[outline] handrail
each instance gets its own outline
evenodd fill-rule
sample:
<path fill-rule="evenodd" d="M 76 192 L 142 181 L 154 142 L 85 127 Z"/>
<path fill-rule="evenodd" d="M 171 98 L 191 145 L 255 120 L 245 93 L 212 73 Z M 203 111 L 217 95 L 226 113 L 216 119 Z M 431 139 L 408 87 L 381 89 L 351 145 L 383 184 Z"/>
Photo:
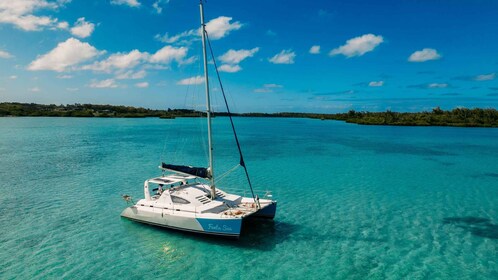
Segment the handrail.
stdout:
<path fill-rule="evenodd" d="M 270 190 L 254 189 L 254 193 L 258 194 L 262 194 L 264 195 L 260 198 L 271 199 L 272 199 L 274 194 L 274 192 Z M 251 197 L 246 195 L 249 194 L 250 194 L 247 189 L 228 188 L 223 188 L 223 191 L 229 191 L 226 193 L 243 193 L 242 197 Z"/>

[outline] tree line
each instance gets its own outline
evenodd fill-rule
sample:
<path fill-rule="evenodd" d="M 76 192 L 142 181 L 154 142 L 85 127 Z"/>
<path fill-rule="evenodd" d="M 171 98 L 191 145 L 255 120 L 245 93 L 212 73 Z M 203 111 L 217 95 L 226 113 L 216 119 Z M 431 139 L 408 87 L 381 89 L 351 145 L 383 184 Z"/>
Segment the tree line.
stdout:
<path fill-rule="evenodd" d="M 346 113 L 329 114 L 284 112 L 278 113 L 236 113 L 231 115 L 245 117 L 270 117 L 293 118 L 309 118 L 325 120 L 336 120 L 365 125 L 425 126 L 454 126 L 477 127 L 498 127 L 498 111 L 494 109 L 477 109 L 457 108 L 445 111 L 437 107 L 430 111 L 412 113 L 404 112 L 393 112 L 389 110 L 385 112 L 367 112 L 350 110 Z M 155 117 L 164 118 L 189 117 L 205 117 L 205 112 L 187 109 L 177 109 L 157 110 L 127 106 L 85 104 L 51 105 L 28 103 L 5 102 L 0 104 L 0 117 L 13 116 L 34 116 L 57 117 L 100 117 L 133 118 Z M 227 116 L 227 112 L 215 112 L 213 116 Z"/>

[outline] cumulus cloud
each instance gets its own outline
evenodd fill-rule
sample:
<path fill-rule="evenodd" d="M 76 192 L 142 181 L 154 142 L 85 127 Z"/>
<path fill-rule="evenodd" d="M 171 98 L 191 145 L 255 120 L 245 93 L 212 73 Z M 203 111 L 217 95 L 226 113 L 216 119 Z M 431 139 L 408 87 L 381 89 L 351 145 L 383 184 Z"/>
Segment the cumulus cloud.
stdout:
<path fill-rule="evenodd" d="M 162 13 L 162 9 L 163 9 L 161 6 L 162 3 L 169 3 L 170 0 L 156 0 L 153 4 L 152 6 L 157 14 L 161 14 Z"/>
<path fill-rule="evenodd" d="M 135 72 L 131 70 L 128 71 L 120 73 L 119 74 L 118 72 L 115 78 L 118 79 L 122 80 L 123 79 L 141 79 L 145 77 L 146 75 L 146 71 L 144 70 L 142 70 Z"/>
<path fill-rule="evenodd" d="M 167 46 L 163 47 L 150 57 L 149 61 L 153 63 L 157 63 L 168 64 L 172 62 L 172 61 L 176 61 L 180 64 L 186 56 L 187 54 L 188 48 L 184 47 L 178 47 L 178 48 L 171 46 Z"/>
<path fill-rule="evenodd" d="M 11 75 L 10 77 L 9 75 L 9 79 L 14 80 L 18 78 L 19 77 L 15 75 Z"/>
<path fill-rule="evenodd" d="M 429 48 L 425 48 L 419 51 L 416 51 L 409 56 L 408 61 L 413 62 L 423 62 L 433 60 L 437 60 L 441 58 L 441 56 L 437 51 L 437 50 Z"/>
<path fill-rule="evenodd" d="M 368 52 L 372 51 L 379 45 L 384 41 L 382 36 L 378 35 L 370 34 L 366 34 L 364 35 L 347 40 L 345 44 L 337 48 L 330 51 L 329 55 L 332 56 L 341 54 L 347 57 L 361 56 Z"/>
<path fill-rule="evenodd" d="M 36 87 L 32 87 L 34 88 L 30 88 L 29 91 L 34 92 L 40 92 L 40 88 Z"/>
<path fill-rule="evenodd" d="M 68 29 L 69 27 L 69 23 L 65 21 L 57 23 L 57 28 L 62 29 Z"/>
<path fill-rule="evenodd" d="M 196 77 L 192 77 L 184 79 L 183 79 L 177 82 L 178 85 L 191 85 L 202 84 L 205 80 L 203 76 L 194 76 Z"/>
<path fill-rule="evenodd" d="M 367 84 L 371 87 L 380 87 L 384 85 L 384 81 L 372 81 Z"/>
<path fill-rule="evenodd" d="M 231 49 L 224 54 L 218 57 L 219 60 L 224 63 L 224 64 L 219 67 L 219 71 L 226 72 L 232 73 L 241 71 L 242 69 L 238 64 L 244 60 L 249 57 L 253 57 L 256 52 L 260 51 L 258 47 L 252 49 L 246 50 L 248 49 L 235 50 Z"/>
<path fill-rule="evenodd" d="M 70 38 L 59 44 L 51 51 L 43 55 L 36 57 L 38 58 L 29 64 L 28 70 L 36 71 L 37 70 L 50 70 L 60 72 L 67 70 L 71 67 L 95 57 L 100 53 L 96 48 L 87 43 L 82 42 L 74 38 Z"/>
<path fill-rule="evenodd" d="M 149 84 L 148 82 L 139 82 L 141 83 L 136 83 L 135 86 L 139 88 L 146 88 L 150 85 Z"/>
<path fill-rule="evenodd" d="M 0 50 L 0 58 L 9 59 L 7 58 L 12 58 L 13 56 L 9 53 L 6 51 L 4 51 Z"/>
<path fill-rule="evenodd" d="M 479 81 L 485 81 L 494 80 L 496 76 L 496 73 L 492 73 L 488 74 L 485 74 L 479 75 L 474 78 L 474 80 Z"/>
<path fill-rule="evenodd" d="M 118 5 L 124 5 L 132 7 L 138 7 L 142 4 L 136 0 L 111 0 L 111 4 Z"/>
<path fill-rule="evenodd" d="M 209 21 L 206 25 L 206 31 L 208 32 L 210 40 L 215 40 L 220 39 L 226 36 L 232 31 L 240 29 L 242 26 L 241 22 L 236 21 L 232 23 L 229 22 L 233 19 L 230 17 L 221 16 L 219 17 Z"/>
<path fill-rule="evenodd" d="M 57 22 L 57 18 L 53 18 L 49 16 L 38 16 L 33 14 L 36 12 L 45 9 L 57 9 L 69 1 L 55 1 L 51 2 L 44 0 L 22 0 L 8 1 L 4 0 L 0 2 L 0 23 L 11 24 L 20 29 L 27 31 L 36 31 L 41 30 L 45 27 L 58 27 Z"/>
<path fill-rule="evenodd" d="M 76 22 L 74 26 L 70 30 L 71 34 L 78 37 L 83 38 L 89 37 L 92 33 L 94 31 L 95 25 L 93 23 L 85 21 L 85 17 L 80 17 Z"/>
<path fill-rule="evenodd" d="M 89 87 L 94 88 L 115 88 L 119 86 L 116 84 L 114 79 L 106 79 L 104 80 L 98 81 L 96 80 L 92 81 L 89 85 Z"/>
<path fill-rule="evenodd" d="M 126 53 L 116 53 L 111 55 L 106 59 L 102 61 L 97 61 L 90 65 L 83 66 L 82 69 L 86 70 L 90 70 L 106 72 L 108 73 L 114 70 L 119 69 L 123 69 L 132 68 L 136 66 L 149 58 L 149 54 L 145 52 L 145 53 L 140 52 L 140 51 L 136 49 Z"/>
<path fill-rule="evenodd" d="M 309 51 L 310 54 L 319 54 L 320 52 L 320 47 L 319 45 L 315 45 L 311 47 Z"/>
<path fill-rule="evenodd" d="M 288 50 L 282 50 L 282 51 L 271 58 L 268 60 L 272 63 L 277 64 L 293 64 L 296 56 L 295 52 L 294 52 L 290 49 Z"/>
<path fill-rule="evenodd" d="M 213 19 L 206 23 L 206 29 L 211 40 L 217 40 L 227 36 L 233 31 L 240 29 L 244 25 L 238 21 L 232 22 L 232 17 L 220 16 L 220 17 Z M 201 29 L 199 28 L 185 31 L 176 35 L 171 36 L 167 33 L 164 35 L 155 34 L 155 39 L 165 43 L 185 43 L 189 42 L 193 39 L 198 39 L 201 34 Z"/>
<path fill-rule="evenodd" d="M 219 58 L 223 63 L 230 64 L 238 64 L 245 59 L 249 57 L 253 57 L 256 52 L 260 51 L 258 47 L 249 50 L 243 49 L 239 50 L 235 50 L 231 49 L 221 56 Z"/>
<path fill-rule="evenodd" d="M 233 73 L 241 71 L 243 69 L 238 65 L 223 64 L 217 69 L 221 72 L 224 72 Z"/>
<path fill-rule="evenodd" d="M 100 61 L 96 61 L 91 64 L 85 65 L 79 68 L 82 70 L 90 70 L 108 73 L 113 73 L 118 80 L 125 79 L 140 79 L 145 77 L 146 73 L 144 69 L 168 69 L 170 64 L 175 61 L 180 65 L 191 63 L 195 61 L 196 57 L 185 58 L 189 48 L 181 47 L 165 46 L 153 54 L 142 52 L 137 49 L 127 52 L 110 54 L 106 59 Z M 139 67 L 142 70 L 133 70 Z"/>

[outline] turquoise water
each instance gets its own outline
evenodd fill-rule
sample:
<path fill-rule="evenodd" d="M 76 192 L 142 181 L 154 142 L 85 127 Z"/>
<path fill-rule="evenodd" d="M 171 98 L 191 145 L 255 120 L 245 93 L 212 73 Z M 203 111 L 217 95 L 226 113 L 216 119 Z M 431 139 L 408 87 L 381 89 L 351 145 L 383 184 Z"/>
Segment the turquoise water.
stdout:
<path fill-rule="evenodd" d="M 248 223 L 240 240 L 232 241 L 180 233 L 139 224 L 120 218 L 119 214 L 126 205 L 119 195 L 128 193 L 137 199 L 143 196 L 143 180 L 160 174 L 157 165 L 161 159 L 176 163 L 205 164 L 206 150 L 198 130 L 202 120 L 40 118 L 0 118 L 0 279 L 157 279 L 409 279 L 498 279 L 498 129 L 464 128 L 359 126 L 340 122 L 303 119 L 237 118 L 236 122 L 249 169 L 257 189 L 272 189 L 279 204 L 275 223 Z M 237 163 L 237 157 L 226 118 L 215 118 L 216 173 L 224 173 Z M 221 188 L 245 188 L 241 170 L 237 170 L 219 183 Z"/>

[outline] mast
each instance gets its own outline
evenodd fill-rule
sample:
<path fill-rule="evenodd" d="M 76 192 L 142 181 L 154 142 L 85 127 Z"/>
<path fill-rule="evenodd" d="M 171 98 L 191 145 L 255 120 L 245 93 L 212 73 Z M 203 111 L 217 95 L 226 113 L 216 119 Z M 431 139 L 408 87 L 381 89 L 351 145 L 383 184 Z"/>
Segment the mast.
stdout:
<path fill-rule="evenodd" d="M 212 139 L 211 116 L 211 109 L 209 89 L 208 71 L 208 67 L 206 45 L 206 32 L 205 27 L 206 29 L 204 18 L 204 13 L 202 0 L 200 0 L 200 11 L 201 23 L 202 41 L 203 51 L 204 73 L 205 82 L 206 100 L 207 125 L 208 129 L 209 163 L 209 171 L 211 175 L 210 182 L 211 180 L 211 199 L 216 199 L 216 192 L 214 180 L 213 155 Z"/>

